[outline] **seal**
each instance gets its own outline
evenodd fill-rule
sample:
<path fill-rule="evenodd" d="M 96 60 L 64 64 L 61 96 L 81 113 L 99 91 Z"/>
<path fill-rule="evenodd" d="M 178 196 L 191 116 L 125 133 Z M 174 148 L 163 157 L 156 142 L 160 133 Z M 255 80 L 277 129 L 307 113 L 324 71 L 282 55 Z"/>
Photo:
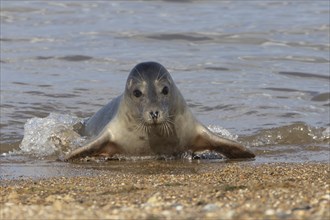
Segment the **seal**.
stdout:
<path fill-rule="evenodd" d="M 191 151 L 193 152 L 207 150 L 212 150 L 221 154 L 230 159 L 241 158 L 254 158 L 255 156 L 250 150 L 235 141 L 224 138 L 217 135 L 212 132 L 195 118 L 167 70 L 161 64 L 154 62 L 145 62 L 137 65 L 132 69 L 128 77 L 125 90 L 123 94 L 115 98 L 97 112 L 85 122 L 83 134 L 93 138 L 83 146 L 66 155 L 65 160 L 88 156 L 113 156 L 114 154 L 135 155 L 177 155 L 184 152 Z"/>

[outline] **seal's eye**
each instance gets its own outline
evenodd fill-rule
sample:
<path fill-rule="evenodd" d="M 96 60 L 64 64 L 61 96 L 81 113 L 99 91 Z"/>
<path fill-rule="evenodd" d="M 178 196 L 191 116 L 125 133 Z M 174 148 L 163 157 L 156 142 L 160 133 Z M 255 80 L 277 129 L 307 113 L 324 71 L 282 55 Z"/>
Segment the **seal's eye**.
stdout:
<path fill-rule="evenodd" d="M 162 90 L 162 94 L 167 95 L 169 91 L 169 89 L 166 85 Z"/>
<path fill-rule="evenodd" d="M 133 91 L 133 95 L 138 98 L 139 97 L 143 96 L 142 95 L 142 92 L 139 90 L 137 89 Z"/>

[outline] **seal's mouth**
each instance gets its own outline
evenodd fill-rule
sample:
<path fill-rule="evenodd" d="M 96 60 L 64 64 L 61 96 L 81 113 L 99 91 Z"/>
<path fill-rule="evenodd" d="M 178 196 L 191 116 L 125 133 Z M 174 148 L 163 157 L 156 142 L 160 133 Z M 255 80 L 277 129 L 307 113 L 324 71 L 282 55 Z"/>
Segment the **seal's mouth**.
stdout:
<path fill-rule="evenodd" d="M 159 115 L 157 111 L 156 113 L 150 112 L 150 114 L 148 118 L 144 120 L 146 125 L 151 126 L 156 126 L 160 125 L 165 122 L 164 118 Z"/>
<path fill-rule="evenodd" d="M 172 122 L 168 120 L 147 120 L 149 121 L 144 121 L 137 126 L 138 129 L 143 131 L 148 134 L 155 133 L 166 136 L 169 136 L 174 132 Z"/>

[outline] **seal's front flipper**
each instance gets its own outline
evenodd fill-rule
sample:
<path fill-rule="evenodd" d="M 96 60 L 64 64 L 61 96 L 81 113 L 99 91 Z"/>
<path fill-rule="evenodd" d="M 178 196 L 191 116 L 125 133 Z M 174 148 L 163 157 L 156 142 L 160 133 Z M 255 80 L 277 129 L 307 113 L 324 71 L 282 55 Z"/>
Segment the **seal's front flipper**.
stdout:
<path fill-rule="evenodd" d="M 88 156 L 111 156 L 117 153 L 118 153 L 119 149 L 116 144 L 111 142 L 111 136 L 109 132 L 105 131 L 99 135 L 85 145 L 73 151 L 67 155 L 66 155 L 64 159 L 65 161 L 81 157 Z"/>
<path fill-rule="evenodd" d="M 242 145 L 232 140 L 220 137 L 213 133 L 203 126 L 198 129 L 197 135 L 194 142 L 191 150 L 195 151 L 212 150 L 222 154 L 226 157 L 230 159 L 250 158 L 254 158 L 255 154 Z"/>

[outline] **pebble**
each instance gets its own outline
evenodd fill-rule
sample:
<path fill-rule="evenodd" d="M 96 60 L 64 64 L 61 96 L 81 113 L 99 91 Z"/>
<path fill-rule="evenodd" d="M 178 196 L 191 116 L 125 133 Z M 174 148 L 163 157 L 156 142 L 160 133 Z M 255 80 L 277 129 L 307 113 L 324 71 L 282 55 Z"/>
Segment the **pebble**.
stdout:
<path fill-rule="evenodd" d="M 275 210 L 271 209 L 267 209 L 265 212 L 265 215 L 271 216 L 269 215 L 275 215 L 276 211 L 275 213 Z"/>
<path fill-rule="evenodd" d="M 218 205 L 214 204 L 208 204 L 204 206 L 203 209 L 205 211 L 210 212 L 218 210 L 220 207 Z"/>
<path fill-rule="evenodd" d="M 158 205 L 161 201 L 161 196 L 160 198 L 161 194 L 158 192 L 156 193 L 150 197 L 147 201 L 147 204 L 154 205 Z"/>

